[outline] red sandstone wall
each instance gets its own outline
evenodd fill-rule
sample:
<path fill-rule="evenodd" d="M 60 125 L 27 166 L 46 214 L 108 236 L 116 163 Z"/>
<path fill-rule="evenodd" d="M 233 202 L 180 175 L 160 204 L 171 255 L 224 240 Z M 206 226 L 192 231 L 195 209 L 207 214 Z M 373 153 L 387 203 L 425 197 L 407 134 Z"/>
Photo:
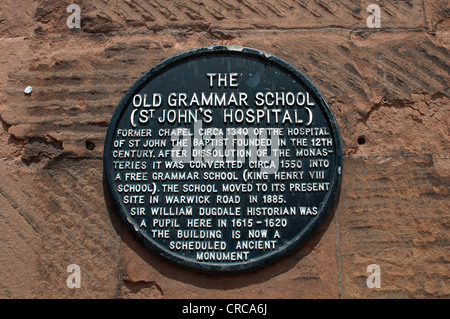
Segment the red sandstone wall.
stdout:
<path fill-rule="evenodd" d="M 449 148 L 450 8 L 446 1 L 432 0 L 383 1 L 273 0 L 176 0 L 61 1 L 3 0 L 0 9 L 0 277 L 0 298 L 389 298 L 450 298 L 449 274 L 450 174 Z M 110 118 L 124 93 L 143 73 L 162 60 L 189 49 L 216 44 L 240 45 L 267 51 L 291 63 L 312 80 L 327 99 L 338 121 L 344 144 L 344 171 L 341 194 L 336 212 L 312 239 L 292 255 L 269 267 L 246 274 L 218 276 L 195 273 L 170 264 L 151 253 L 129 234 L 114 212 L 107 209 L 103 195 L 102 172 L 103 143 Z M 371 3 L 380 4 L 382 11 L 381 29 L 368 29 L 366 8 Z M 68 29 L 66 7 L 73 2 L 81 6 L 81 29 Z M 66 285 L 68 264 L 78 264 L 81 268 L 81 289 L 69 289 Z M 369 289 L 366 283 L 370 263 L 381 267 L 381 288 Z M 33 86 L 31 95 L 24 95 L 25 86 Z"/>

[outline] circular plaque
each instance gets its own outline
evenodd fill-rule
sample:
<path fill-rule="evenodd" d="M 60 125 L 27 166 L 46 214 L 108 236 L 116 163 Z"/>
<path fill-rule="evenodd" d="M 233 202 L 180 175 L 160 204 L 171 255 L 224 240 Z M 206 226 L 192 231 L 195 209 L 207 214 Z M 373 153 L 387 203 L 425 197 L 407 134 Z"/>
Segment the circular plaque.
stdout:
<path fill-rule="evenodd" d="M 333 208 L 340 189 L 342 162 L 342 143 L 335 119 L 329 107 L 317 89 L 303 74 L 287 63 L 272 55 L 253 49 L 230 46 L 216 46 L 192 50 L 173 57 L 152 68 L 129 89 L 116 109 L 109 126 L 104 147 L 104 172 L 106 185 L 111 199 L 124 221 L 143 243 L 156 252 L 174 262 L 193 269 L 210 272 L 225 272 L 249 270 L 266 265 L 291 252 L 316 230 Z"/>

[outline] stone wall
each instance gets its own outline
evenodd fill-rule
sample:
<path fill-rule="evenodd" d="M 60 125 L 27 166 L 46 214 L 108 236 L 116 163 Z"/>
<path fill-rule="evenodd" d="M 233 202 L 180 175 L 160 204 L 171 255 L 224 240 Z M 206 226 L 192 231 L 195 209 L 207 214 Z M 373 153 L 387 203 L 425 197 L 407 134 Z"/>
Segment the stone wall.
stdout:
<path fill-rule="evenodd" d="M 450 298 L 449 276 L 450 174 L 449 150 L 450 8 L 446 1 L 433 0 L 377 1 L 282 0 L 147 0 L 76 0 L 22 1 L 4 0 L 0 8 L 0 276 L 0 298 Z M 250 273 L 219 276 L 192 272 L 171 264 L 152 253 L 131 235 L 105 201 L 102 177 L 102 157 L 104 138 L 112 115 L 122 96 L 135 81 L 154 65 L 176 54 L 198 47 L 225 44 L 246 46 L 272 53 L 301 70 L 321 91 L 336 116 L 343 139 L 344 157 L 343 180 L 337 209 L 317 234 L 293 254 L 270 266 Z M 368 29 L 366 7 L 372 3 L 381 5 L 381 29 Z M 66 7 L 73 2 L 81 7 L 81 29 L 68 29 Z M 69 289 L 66 284 L 68 264 L 81 266 L 81 289 Z M 381 288 L 368 288 L 366 284 L 369 264 L 378 264 L 381 270 Z M 32 94 L 23 94 L 26 86 L 33 86 Z"/>

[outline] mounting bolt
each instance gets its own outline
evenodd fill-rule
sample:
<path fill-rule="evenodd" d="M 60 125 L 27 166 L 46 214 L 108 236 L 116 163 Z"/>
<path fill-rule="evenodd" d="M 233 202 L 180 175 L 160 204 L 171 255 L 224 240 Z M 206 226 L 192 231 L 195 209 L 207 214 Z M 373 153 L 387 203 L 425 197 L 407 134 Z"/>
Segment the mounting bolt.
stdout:
<path fill-rule="evenodd" d="M 24 91 L 25 94 L 31 94 L 32 90 L 32 87 L 31 86 L 27 86 Z"/>

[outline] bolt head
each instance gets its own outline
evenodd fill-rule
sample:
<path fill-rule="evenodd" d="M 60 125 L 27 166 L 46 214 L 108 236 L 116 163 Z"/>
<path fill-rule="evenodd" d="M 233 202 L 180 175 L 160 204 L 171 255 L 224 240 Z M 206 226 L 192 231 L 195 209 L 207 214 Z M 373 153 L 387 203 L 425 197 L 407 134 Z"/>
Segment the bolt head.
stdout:
<path fill-rule="evenodd" d="M 32 91 L 32 87 L 31 86 L 27 86 L 24 91 L 25 94 L 30 94 Z"/>

